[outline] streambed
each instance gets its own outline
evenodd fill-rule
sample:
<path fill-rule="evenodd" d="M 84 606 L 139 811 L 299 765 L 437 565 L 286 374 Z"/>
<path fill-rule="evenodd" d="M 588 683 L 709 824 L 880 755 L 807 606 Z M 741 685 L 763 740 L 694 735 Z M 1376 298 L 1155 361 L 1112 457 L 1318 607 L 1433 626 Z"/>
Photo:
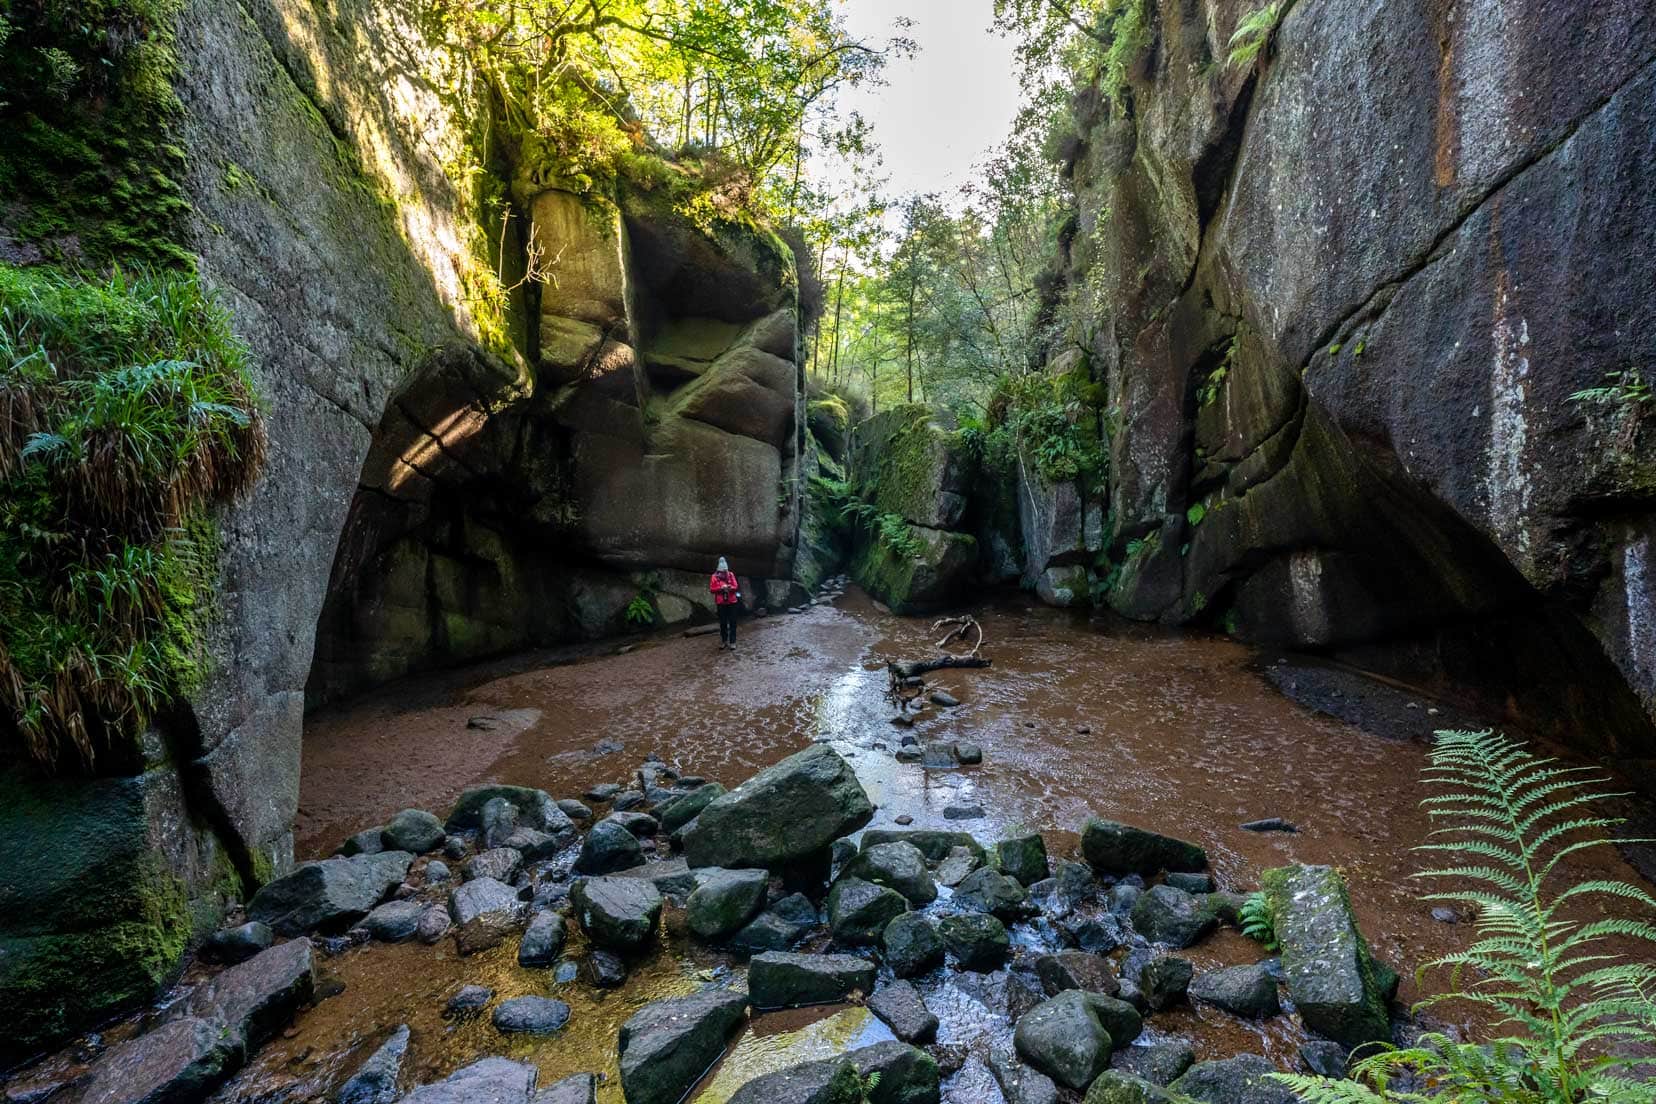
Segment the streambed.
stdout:
<path fill-rule="evenodd" d="M 444 812 L 464 787 L 487 780 L 545 788 L 556 797 L 576 797 L 596 782 L 625 782 L 646 756 L 730 786 L 813 741 L 829 741 L 849 760 L 878 808 L 872 825 L 968 829 L 986 843 L 1019 824 L 1044 832 L 1052 858 L 1073 857 L 1083 819 L 1094 813 L 1190 839 L 1206 847 L 1221 889 L 1252 890 L 1262 869 L 1291 862 L 1335 864 L 1347 877 L 1360 922 L 1376 954 L 1403 973 L 1402 1002 L 1416 998 L 1412 972 L 1420 962 L 1465 944 L 1470 926 L 1433 919 L 1409 849 L 1427 834 L 1419 776 L 1436 705 L 1396 696 L 1416 740 L 1381 737 L 1298 706 L 1273 687 L 1252 650 L 1223 638 L 1128 629 L 1100 632 L 1078 617 L 1011 596 L 981 613 L 991 669 L 936 672 L 930 684 L 960 699 L 957 708 L 929 708 L 911 731 L 926 743 L 968 739 L 985 750 L 982 766 L 934 770 L 892 758 L 904 730 L 892 724 L 885 661 L 931 654 L 930 621 L 892 617 L 854 590 L 836 605 L 744 624 L 739 650 L 722 654 L 713 637 L 658 636 L 620 655 L 549 654 L 389 688 L 362 702 L 313 716 L 308 728 L 298 830 L 300 858 L 325 856 L 347 835 L 411 805 Z M 394 1024 L 413 1028 L 409 1059 L 417 1081 L 432 1081 L 488 1053 L 533 1061 L 544 1084 L 579 1070 L 608 1074 L 599 1100 L 620 1102 L 614 1041 L 618 1025 L 647 1002 L 742 974 L 743 960 L 700 947 L 682 931 L 682 914 L 669 908 L 663 945 L 613 991 L 516 965 L 516 938 L 485 954 L 461 959 L 449 944 L 360 945 L 323 961 L 326 998 L 219 1093 L 220 1101 L 324 1099 Z M 748 1078 L 781 1066 L 891 1037 L 864 1008 L 840 1007 L 758 1015 L 693 1098 L 717 1104 Z M 1153 1031 L 1190 1037 L 1201 1060 L 1253 1051 L 1291 1069 L 1303 1031 L 1291 1015 L 1252 1023 L 1203 1006 L 1156 1015 Z M 572 1006 L 571 1024 L 551 1038 L 501 1037 L 486 1021 L 447 1022 L 441 1006 L 463 984 L 485 984 L 500 996 L 551 994 Z M 970 974 L 920 986 L 942 1023 L 939 1043 L 977 1054 L 1010 1036 L 1002 1016 L 1006 997 Z M 1261 959 L 1258 945 L 1224 930 L 1185 953 L 1200 969 Z M 946 1081 L 946 1100 L 996 1099 L 980 1065 L 970 1062 Z M 1580 876 L 1634 876 L 1612 853 L 1583 856 Z M 1031 955 L 1056 945 L 1038 926 L 1016 929 L 1014 945 Z M 1295 834 L 1244 832 L 1241 823 L 1278 816 L 1300 827 Z M 982 819 L 946 820 L 945 808 L 981 805 Z M 578 960 L 586 946 L 574 928 L 565 958 Z"/>

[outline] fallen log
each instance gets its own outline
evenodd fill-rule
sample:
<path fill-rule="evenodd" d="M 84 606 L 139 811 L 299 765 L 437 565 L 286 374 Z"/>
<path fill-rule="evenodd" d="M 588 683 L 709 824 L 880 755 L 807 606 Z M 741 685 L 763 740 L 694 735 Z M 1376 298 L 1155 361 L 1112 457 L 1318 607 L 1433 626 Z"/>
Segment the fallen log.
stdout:
<path fill-rule="evenodd" d="M 897 679 L 912 678 L 935 670 L 961 668 L 985 668 L 991 666 L 991 659 L 975 655 L 960 656 L 944 655 L 933 659 L 889 664 L 891 669 Z"/>

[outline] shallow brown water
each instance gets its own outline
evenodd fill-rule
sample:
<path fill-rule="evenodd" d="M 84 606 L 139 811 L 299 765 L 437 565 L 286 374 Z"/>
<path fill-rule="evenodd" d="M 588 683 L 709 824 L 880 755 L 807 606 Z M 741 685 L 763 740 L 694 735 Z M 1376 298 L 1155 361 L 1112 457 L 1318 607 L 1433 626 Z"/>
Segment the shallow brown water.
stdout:
<path fill-rule="evenodd" d="M 1402 999 L 1413 1001 L 1415 966 L 1467 943 L 1471 928 L 1434 921 L 1411 874 L 1423 864 L 1407 851 L 1428 832 L 1418 778 L 1432 721 L 1421 701 L 1418 741 L 1384 739 L 1298 707 L 1266 683 L 1250 650 L 1224 638 L 1131 631 L 1101 634 L 1076 617 L 1014 597 L 981 614 L 992 669 L 936 672 L 931 683 L 962 700 L 955 710 L 929 709 L 913 731 L 924 741 L 971 740 L 985 749 L 982 767 L 932 771 L 892 760 L 900 735 L 884 692 L 886 660 L 929 656 L 937 633 L 927 620 L 894 618 L 854 592 L 835 607 L 743 625 L 741 650 L 723 655 L 712 638 L 659 637 L 630 652 L 543 667 L 518 659 L 516 673 L 475 672 L 391 688 L 368 701 L 313 717 L 308 727 L 298 829 L 302 858 L 324 854 L 347 835 L 411 805 L 443 812 L 463 788 L 487 780 L 538 786 L 564 798 L 602 781 L 623 782 L 647 754 L 730 786 L 814 739 L 832 741 L 853 763 L 879 808 L 875 827 L 907 813 L 917 825 L 965 828 L 987 841 L 1018 823 L 1042 830 L 1055 858 L 1075 852 L 1079 825 L 1093 813 L 1192 839 L 1207 847 L 1221 888 L 1251 890 L 1262 869 L 1290 862 L 1330 863 L 1342 868 L 1373 950 L 1405 975 Z M 618 1024 L 648 1000 L 697 988 L 718 969 L 741 972 L 741 962 L 696 949 L 673 928 L 668 949 L 636 967 L 626 987 L 609 995 L 516 967 L 514 942 L 471 960 L 419 945 L 361 947 L 327 962 L 326 972 L 345 989 L 302 1017 L 291 1036 L 263 1053 L 223 1099 L 271 1094 L 294 1100 L 320 1094 L 352 1069 L 371 1042 L 402 1021 L 413 1027 L 412 1056 L 423 1081 L 491 1052 L 533 1060 L 546 1082 L 570 1072 L 596 1069 L 612 1076 L 600 1099 L 619 1102 L 613 1042 Z M 714 1104 L 749 1077 L 792 1061 L 889 1036 L 864 1010 L 850 1008 L 757 1018 L 700 1098 Z M 508 1041 L 483 1022 L 455 1026 L 439 1018 L 441 1003 L 465 981 L 488 985 L 502 995 L 547 992 L 572 1004 L 571 1025 L 551 1040 Z M 1302 1032 L 1290 1016 L 1254 1026 L 1210 1009 L 1156 1016 L 1157 1030 L 1193 1036 L 1201 1058 L 1263 1052 L 1288 1068 Z M 938 994 L 945 1043 L 1005 1033 L 968 993 Z M 1190 951 L 1199 966 L 1257 960 L 1259 947 L 1232 932 Z M 1635 877 L 1607 850 L 1584 855 L 1570 875 Z M 1294 835 L 1245 833 L 1242 821 L 1281 816 L 1301 827 Z M 946 805 L 984 805 L 987 820 L 946 822 Z M 340 1053 L 351 1039 L 365 1047 L 346 1059 Z"/>

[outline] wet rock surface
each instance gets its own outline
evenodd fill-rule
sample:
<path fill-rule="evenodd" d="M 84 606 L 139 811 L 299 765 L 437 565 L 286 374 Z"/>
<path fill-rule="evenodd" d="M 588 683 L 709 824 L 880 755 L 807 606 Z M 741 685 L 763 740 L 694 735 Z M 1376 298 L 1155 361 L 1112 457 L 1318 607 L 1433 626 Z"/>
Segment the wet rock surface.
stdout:
<path fill-rule="evenodd" d="M 725 1050 L 727 1039 L 744 1017 L 747 1001 L 744 995 L 727 991 L 714 991 L 651 1003 L 624 1023 L 619 1031 L 620 1079 L 629 1104 L 675 1104 Z"/>
<path fill-rule="evenodd" d="M 797 954 L 786 952 L 766 952 L 754 957 L 749 964 L 748 980 L 750 997 L 755 1007 L 763 1009 L 791 1008 L 842 1001 L 857 993 L 866 995 L 873 990 L 876 971 L 874 962 L 852 955 L 828 954 Z"/>

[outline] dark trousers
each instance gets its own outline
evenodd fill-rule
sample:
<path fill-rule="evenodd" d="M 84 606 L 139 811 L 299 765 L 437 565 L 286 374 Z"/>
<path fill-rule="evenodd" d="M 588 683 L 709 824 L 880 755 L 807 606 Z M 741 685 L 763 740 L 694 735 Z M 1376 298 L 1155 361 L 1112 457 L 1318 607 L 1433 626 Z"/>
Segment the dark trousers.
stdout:
<path fill-rule="evenodd" d="M 717 612 L 720 629 L 721 642 L 733 645 L 736 641 L 736 631 L 738 603 L 717 605 Z"/>

